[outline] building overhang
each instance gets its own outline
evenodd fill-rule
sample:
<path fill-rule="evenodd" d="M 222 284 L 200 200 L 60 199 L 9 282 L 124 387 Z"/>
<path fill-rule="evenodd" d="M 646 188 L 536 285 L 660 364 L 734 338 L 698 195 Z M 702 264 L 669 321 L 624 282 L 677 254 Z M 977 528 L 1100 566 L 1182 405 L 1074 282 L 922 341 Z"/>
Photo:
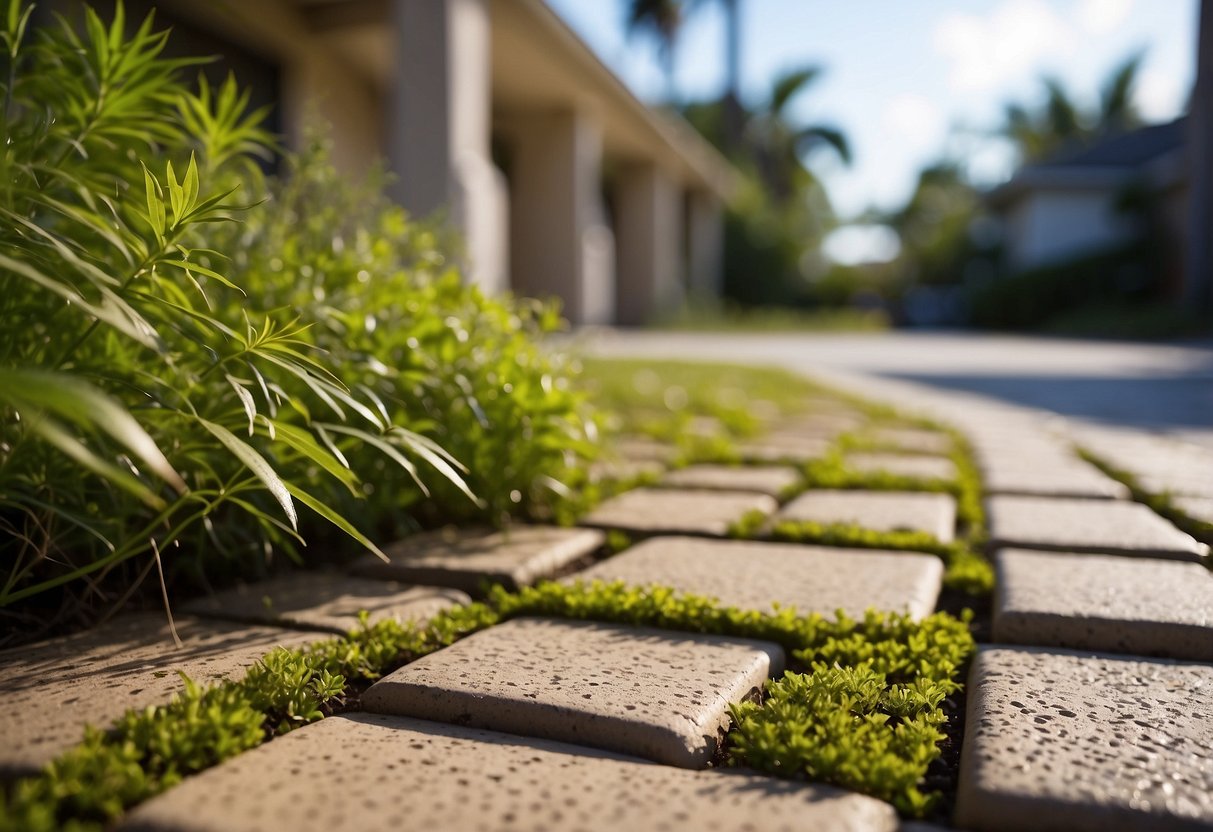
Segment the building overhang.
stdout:
<path fill-rule="evenodd" d="M 543 0 L 488 0 L 491 33 L 492 103 L 494 114 L 509 118 L 531 112 L 562 110 L 578 112 L 593 120 L 602 130 L 604 154 L 615 160 L 654 163 L 685 187 L 705 190 L 727 201 L 736 190 L 739 175 L 718 151 L 681 118 L 643 104 Z M 394 71 L 395 38 L 391 26 L 391 0 L 296 0 L 308 17 L 310 27 L 325 38 L 350 66 L 382 89 L 388 88 Z"/>

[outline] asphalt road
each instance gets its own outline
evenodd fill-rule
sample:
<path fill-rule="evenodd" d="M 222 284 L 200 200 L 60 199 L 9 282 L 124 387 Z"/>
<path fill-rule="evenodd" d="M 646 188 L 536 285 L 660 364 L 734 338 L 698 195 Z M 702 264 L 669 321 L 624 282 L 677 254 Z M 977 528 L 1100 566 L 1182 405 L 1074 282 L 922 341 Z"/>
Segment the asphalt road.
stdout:
<path fill-rule="evenodd" d="M 588 354 L 618 357 L 676 358 L 776 365 L 807 373 L 832 371 L 868 374 L 979 394 L 1017 404 L 1054 411 L 1062 416 L 1168 433 L 1213 446 L 1213 341 L 1178 344 L 1152 344 L 961 333 L 804 334 L 784 333 L 759 334 L 687 333 L 638 330 L 584 330 L 575 338 Z"/>

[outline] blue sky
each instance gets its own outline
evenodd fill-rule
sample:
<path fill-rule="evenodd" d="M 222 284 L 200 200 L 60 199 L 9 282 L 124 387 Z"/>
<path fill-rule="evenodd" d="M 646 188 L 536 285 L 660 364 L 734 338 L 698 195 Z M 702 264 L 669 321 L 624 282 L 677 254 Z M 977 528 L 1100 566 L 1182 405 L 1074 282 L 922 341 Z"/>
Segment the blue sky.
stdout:
<path fill-rule="evenodd" d="M 813 90 L 797 101 L 792 114 L 806 122 L 836 123 L 849 135 L 855 158 L 849 170 L 824 157 L 816 161 L 838 211 L 845 219 L 869 207 L 892 208 L 903 202 L 912 189 L 917 170 L 950 150 L 965 159 L 975 180 L 990 184 L 1008 176 L 1014 162 L 1008 146 L 983 134 L 998 121 L 1004 102 L 1039 97 L 1041 73 L 1055 74 L 1086 101 L 1095 102 L 1101 81 L 1113 66 L 1136 50 L 1146 51 L 1136 100 L 1150 120 L 1168 120 L 1181 112 L 1194 75 L 1197 0 L 742 0 L 743 96 L 760 101 L 779 72 L 808 64 L 822 64 L 827 71 Z M 652 42 L 642 37 L 627 38 L 624 27 L 625 0 L 547 0 L 643 100 L 663 97 L 667 85 Z M 719 95 L 724 82 L 724 23 L 719 3 L 703 0 L 687 20 L 676 54 L 676 83 L 681 96 L 692 99 Z"/>

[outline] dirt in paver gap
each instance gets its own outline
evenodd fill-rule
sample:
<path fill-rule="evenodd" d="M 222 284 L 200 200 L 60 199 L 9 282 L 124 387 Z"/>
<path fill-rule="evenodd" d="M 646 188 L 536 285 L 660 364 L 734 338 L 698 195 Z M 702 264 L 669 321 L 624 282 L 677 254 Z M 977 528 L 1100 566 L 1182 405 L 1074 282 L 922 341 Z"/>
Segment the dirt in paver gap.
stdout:
<path fill-rule="evenodd" d="M 936 607 L 937 611 L 945 612 L 959 619 L 967 608 L 974 614 L 969 626 L 974 640 L 980 644 L 989 643 L 992 635 L 992 620 L 993 598 L 992 593 L 976 596 L 954 589 L 945 588 L 941 590 Z"/>
<path fill-rule="evenodd" d="M 950 827 L 955 805 L 959 779 L 961 750 L 964 736 L 967 699 L 967 688 L 945 699 L 941 706 L 948 719 L 942 730 L 946 736 L 940 745 L 941 755 L 928 768 L 922 787 L 922 792 L 938 792 L 942 797 L 931 814 L 924 820 Z M 971 660 L 961 668 L 959 679 L 967 679 Z"/>

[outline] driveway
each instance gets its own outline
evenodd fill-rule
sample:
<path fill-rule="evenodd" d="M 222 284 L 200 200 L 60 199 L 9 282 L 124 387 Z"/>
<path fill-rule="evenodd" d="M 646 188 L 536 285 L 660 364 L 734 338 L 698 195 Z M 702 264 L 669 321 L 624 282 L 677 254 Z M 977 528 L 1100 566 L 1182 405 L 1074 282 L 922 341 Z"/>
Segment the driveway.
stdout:
<path fill-rule="evenodd" d="M 976 393 L 1012 403 L 1047 410 L 1071 418 L 1169 433 L 1213 447 L 1213 341 L 1178 344 L 1152 344 L 964 333 L 799 334 L 791 333 L 754 334 L 688 333 L 635 330 L 588 330 L 576 336 L 588 354 L 609 357 L 675 358 L 778 365 L 809 374 L 868 374 L 953 390 Z"/>

